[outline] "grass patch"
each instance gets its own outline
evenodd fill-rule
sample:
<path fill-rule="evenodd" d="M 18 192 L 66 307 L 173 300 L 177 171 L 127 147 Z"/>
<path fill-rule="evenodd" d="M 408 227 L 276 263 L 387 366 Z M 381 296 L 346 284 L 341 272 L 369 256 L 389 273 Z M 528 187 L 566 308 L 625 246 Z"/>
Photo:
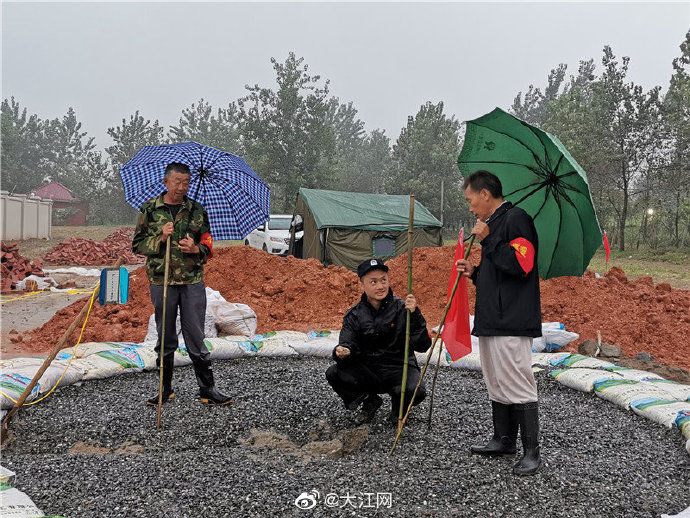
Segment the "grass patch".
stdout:
<path fill-rule="evenodd" d="M 219 241 L 214 241 L 213 244 L 214 248 L 216 247 L 223 248 L 221 247 L 239 246 L 244 244 L 244 240 L 217 240 Z"/>
<path fill-rule="evenodd" d="M 677 288 L 684 289 L 690 289 L 690 254 L 683 251 L 674 251 L 656 252 L 648 250 L 624 251 L 612 251 L 608 267 L 617 266 L 624 270 L 630 280 L 645 275 L 651 276 L 655 283 L 666 282 Z M 598 250 L 589 264 L 589 269 L 602 274 L 608 270 L 603 250 Z"/>

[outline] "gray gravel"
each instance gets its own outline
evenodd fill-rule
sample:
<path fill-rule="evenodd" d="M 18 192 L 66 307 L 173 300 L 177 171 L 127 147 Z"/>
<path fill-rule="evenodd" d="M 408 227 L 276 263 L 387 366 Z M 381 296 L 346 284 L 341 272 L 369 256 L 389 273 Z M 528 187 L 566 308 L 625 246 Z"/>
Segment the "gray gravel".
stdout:
<path fill-rule="evenodd" d="M 432 431 L 423 422 L 429 402 L 423 403 L 407 425 L 403 442 L 392 457 L 387 456 L 395 431 L 384 423 L 388 405 L 387 400 L 360 447 L 342 458 L 308 455 L 300 447 L 317 437 L 328 440 L 355 427 L 323 377 L 329 361 L 315 358 L 268 359 L 258 358 L 215 363 L 218 386 L 237 396 L 231 407 L 209 408 L 198 402 L 192 368 L 175 369 L 176 400 L 164 406 L 164 430 L 155 431 L 155 409 L 142 404 L 157 388 L 155 373 L 128 375 L 61 390 L 42 404 L 21 411 L 12 424 L 16 439 L 4 450 L 2 464 L 17 472 L 17 487 L 26 492 L 45 513 L 76 517 L 194 517 L 343 516 L 640 517 L 677 513 L 690 506 L 690 463 L 677 430 L 667 430 L 595 397 L 564 388 L 542 373 L 538 374 L 545 469 L 534 477 L 518 478 L 511 475 L 512 459 L 487 459 L 469 455 L 468 446 L 490 434 L 490 410 L 480 373 L 440 370 Z M 257 448 L 246 443 L 252 429 L 284 434 L 285 442 L 277 447 Z M 376 493 L 392 493 L 392 507 L 354 509 L 344 498 L 349 493 L 359 498 L 355 505 L 375 505 Z M 80 441 L 108 452 L 128 447 L 130 453 L 74 454 L 67 451 Z M 319 491 L 317 505 L 309 511 L 296 508 L 295 500 L 302 492 Z M 326 507 L 324 495 L 334 492 L 345 507 Z"/>

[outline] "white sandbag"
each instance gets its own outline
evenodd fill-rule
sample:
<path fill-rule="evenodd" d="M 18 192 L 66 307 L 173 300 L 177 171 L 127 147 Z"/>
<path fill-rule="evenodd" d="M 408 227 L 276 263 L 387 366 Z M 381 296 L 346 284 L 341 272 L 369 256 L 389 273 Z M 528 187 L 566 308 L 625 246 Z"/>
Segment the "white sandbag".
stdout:
<path fill-rule="evenodd" d="M 256 332 L 257 324 L 257 315 L 250 307 L 244 304 L 234 303 L 225 301 L 215 303 L 209 307 L 213 316 L 219 336 L 230 335 L 238 335 L 251 336 Z"/>
<path fill-rule="evenodd" d="M 128 347 L 124 348 L 113 348 L 95 353 L 83 358 L 76 359 L 73 363 L 86 370 L 83 379 L 85 380 L 106 378 L 120 374 L 124 372 L 141 372 L 146 367 L 147 361 L 151 366 L 151 357 L 150 352 L 142 348 L 134 347 Z M 155 366 L 155 355 L 153 361 Z"/>
<path fill-rule="evenodd" d="M 542 337 L 545 342 L 545 352 L 552 352 L 558 350 L 579 338 L 579 334 L 567 331 L 564 325 L 559 322 L 542 323 Z"/>
<path fill-rule="evenodd" d="M 674 381 L 664 379 L 655 375 L 642 378 L 641 382 L 649 383 L 661 387 L 672 395 L 674 400 L 681 401 L 685 401 L 690 400 L 690 385 L 681 384 Z"/>
<path fill-rule="evenodd" d="M 16 476 L 14 472 L 0 465 L 0 483 L 11 485 L 13 485 L 15 480 L 15 476 Z"/>
<path fill-rule="evenodd" d="M 210 308 L 215 305 L 221 302 L 226 302 L 219 292 L 206 287 L 207 304 L 206 309 L 204 329 L 204 337 L 208 338 L 217 337 L 218 333 L 215 324 L 214 316 Z M 156 345 L 158 337 L 155 321 L 155 316 L 153 313 L 149 319 L 147 334 L 143 343 L 146 345 Z M 176 332 L 179 344 L 184 344 L 184 339 L 181 330 L 181 323 L 178 309 L 176 320 Z"/>
<path fill-rule="evenodd" d="M 478 352 L 473 352 L 459 359 L 454 362 L 450 362 L 450 355 L 447 356 L 447 360 L 449 361 L 449 365 L 454 368 L 458 369 L 476 371 L 481 371 L 481 366 L 479 354 Z"/>
<path fill-rule="evenodd" d="M 289 345 L 290 337 L 296 337 L 301 338 L 304 334 L 292 331 L 280 331 L 278 332 L 272 332 L 261 335 L 254 335 L 250 338 L 250 342 L 256 349 L 256 355 L 261 356 L 275 357 L 284 356 L 294 356 L 299 354 Z"/>
<path fill-rule="evenodd" d="M 645 378 L 652 377 L 656 376 L 653 373 L 646 371 L 639 370 L 626 367 L 618 366 L 613 366 L 611 367 L 606 367 L 605 370 L 618 374 L 621 378 L 636 381 L 641 381 Z"/>
<path fill-rule="evenodd" d="M 150 370 L 156 368 L 156 362 L 158 355 L 154 350 L 153 347 L 141 346 L 137 346 L 136 349 L 144 365 L 142 370 Z"/>
<path fill-rule="evenodd" d="M 551 371 L 550 375 L 556 379 L 561 384 L 570 388 L 584 392 L 592 392 L 594 389 L 594 384 L 603 380 L 618 378 L 617 374 L 612 373 L 598 369 L 580 368 L 567 368 L 565 369 L 559 369 Z"/>
<path fill-rule="evenodd" d="M 594 383 L 594 390 L 597 396 L 614 403 L 626 409 L 628 409 L 633 401 L 646 398 L 673 399 L 670 393 L 655 385 L 623 379 L 609 379 Z"/>
<path fill-rule="evenodd" d="M 23 279 L 22 279 L 15 284 L 15 289 L 21 291 L 25 291 L 26 289 L 27 281 L 31 280 L 36 282 L 36 291 L 41 291 L 49 289 L 51 287 L 57 287 L 58 285 L 56 281 L 51 277 L 46 277 L 34 275 L 30 275 Z"/>
<path fill-rule="evenodd" d="M 330 357 L 334 348 L 338 345 L 339 332 L 323 331 L 309 331 L 301 336 L 297 336 L 289 338 L 289 344 L 292 349 L 300 355 L 322 357 Z"/>
<path fill-rule="evenodd" d="M 537 366 L 547 367 L 551 365 L 555 365 L 559 360 L 566 356 L 568 356 L 572 353 L 564 352 L 556 352 L 552 353 L 532 353 L 532 366 L 539 365 Z"/>
<path fill-rule="evenodd" d="M 690 402 L 679 402 L 672 400 L 652 397 L 636 400 L 631 402 L 630 407 L 633 412 L 669 428 L 673 427 L 680 412 L 690 412 Z"/>
<path fill-rule="evenodd" d="M 6 409 L 12 407 L 14 403 L 23 393 L 43 363 L 44 358 L 17 358 L 12 360 L 2 362 L 2 373 L 0 377 L 0 408 Z M 68 361 L 53 360 L 25 401 L 30 402 L 49 391 L 60 381 L 59 387 L 67 386 L 83 379 L 85 371 L 73 363 L 68 367 Z"/>
<path fill-rule="evenodd" d="M 660 518 L 690 518 L 690 507 L 688 507 L 688 508 L 675 515 L 663 514 L 661 514 Z M 689 439 L 686 445 L 686 449 L 690 455 L 690 441 Z"/>
<path fill-rule="evenodd" d="M 239 345 L 239 338 L 247 338 L 245 337 L 219 337 L 215 338 L 205 339 L 205 343 L 211 344 L 213 348 L 211 351 L 211 358 L 214 360 L 236 359 L 247 355 L 245 349 Z"/>
<path fill-rule="evenodd" d="M 41 517 L 46 516 L 33 502 L 26 494 L 16 489 L 6 485 L 0 486 L 0 516 L 3 518 L 28 518 Z"/>
<path fill-rule="evenodd" d="M 84 342 L 75 347 L 71 347 L 63 349 L 56 358 L 64 359 L 68 359 L 76 352 L 76 358 L 84 358 L 100 352 L 116 349 L 120 349 L 134 345 L 130 343 L 125 344 L 121 343 L 107 342 Z"/>
<path fill-rule="evenodd" d="M 562 368 L 575 368 L 573 367 L 581 368 L 604 369 L 610 367 L 616 367 L 613 363 L 583 355 L 573 353 L 550 361 L 551 365 Z"/>
<path fill-rule="evenodd" d="M 690 439 L 690 411 L 680 411 L 676 417 L 674 424 L 689 441 Z"/>

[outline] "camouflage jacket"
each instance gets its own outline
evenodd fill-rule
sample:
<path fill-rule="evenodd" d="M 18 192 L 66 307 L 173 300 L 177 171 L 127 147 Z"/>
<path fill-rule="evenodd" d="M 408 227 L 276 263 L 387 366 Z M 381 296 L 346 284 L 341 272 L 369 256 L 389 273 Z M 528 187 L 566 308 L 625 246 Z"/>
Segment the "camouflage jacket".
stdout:
<path fill-rule="evenodd" d="M 169 285 L 193 284 L 203 280 L 203 265 L 212 253 L 212 241 L 208 216 L 202 205 L 185 196 L 181 206 L 174 220 L 174 231 L 171 237 L 171 244 L 169 274 Z M 164 194 L 143 204 L 140 211 L 132 245 L 132 252 L 146 256 L 146 268 L 149 281 L 153 284 L 163 285 L 165 261 L 165 243 L 160 240 L 163 225 L 173 221 L 172 214 L 163 201 Z M 188 232 L 200 249 L 198 254 L 183 253 L 179 247 L 179 242 Z"/>

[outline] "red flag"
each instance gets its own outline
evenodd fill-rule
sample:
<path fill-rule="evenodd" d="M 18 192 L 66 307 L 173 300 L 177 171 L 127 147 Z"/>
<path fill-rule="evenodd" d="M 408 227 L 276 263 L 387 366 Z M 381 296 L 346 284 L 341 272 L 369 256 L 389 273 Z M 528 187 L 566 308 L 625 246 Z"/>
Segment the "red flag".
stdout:
<path fill-rule="evenodd" d="M 603 242 L 606 256 L 606 260 L 607 264 L 609 262 L 610 250 L 609 242 L 607 237 L 606 232 L 604 232 L 603 237 Z"/>
<path fill-rule="evenodd" d="M 469 303 L 466 282 L 466 277 L 461 276 L 456 292 L 448 312 L 442 332 L 442 338 L 447 350 L 449 353 L 452 361 L 456 361 L 471 352 L 471 341 L 469 321 Z M 459 274 L 455 266 L 456 261 L 464 258 L 463 232 L 461 231 L 459 235 L 448 286 L 447 296 L 450 297 L 456 279 Z"/>

